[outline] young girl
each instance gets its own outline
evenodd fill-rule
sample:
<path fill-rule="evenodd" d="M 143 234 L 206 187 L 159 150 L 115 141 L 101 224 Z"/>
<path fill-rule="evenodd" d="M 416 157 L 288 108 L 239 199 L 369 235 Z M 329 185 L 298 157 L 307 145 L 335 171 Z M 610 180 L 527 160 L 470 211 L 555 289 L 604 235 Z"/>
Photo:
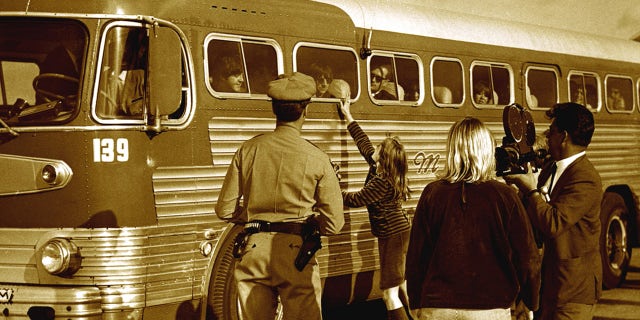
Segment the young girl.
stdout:
<path fill-rule="evenodd" d="M 345 206 L 352 207 L 358 207 L 367 206 L 372 232 L 378 239 L 378 245 L 381 269 L 380 287 L 383 291 L 383 297 L 390 319 L 408 319 L 403 304 L 408 306 L 408 296 L 406 292 L 405 271 L 405 261 L 410 233 L 410 223 L 402 204 L 409 196 L 408 182 L 406 176 L 408 167 L 404 148 L 397 138 L 387 137 L 381 144 L 374 148 L 368 137 L 353 118 L 350 111 L 350 103 L 348 99 L 341 104 L 341 110 L 348 123 L 347 127 L 359 150 L 369 164 L 370 168 L 364 187 L 360 191 L 350 192 L 342 191 Z"/>

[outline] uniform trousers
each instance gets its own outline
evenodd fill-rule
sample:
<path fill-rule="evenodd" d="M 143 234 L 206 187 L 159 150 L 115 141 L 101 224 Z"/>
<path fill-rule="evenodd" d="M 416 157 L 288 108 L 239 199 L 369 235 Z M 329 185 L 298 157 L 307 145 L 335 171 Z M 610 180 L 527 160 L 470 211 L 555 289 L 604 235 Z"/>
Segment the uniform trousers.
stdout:
<path fill-rule="evenodd" d="M 267 232 L 259 232 L 251 235 L 243 252 L 243 257 L 236 263 L 234 274 L 238 290 L 240 310 L 244 319 L 259 320 L 263 319 L 273 320 L 278 303 L 278 295 L 282 304 L 283 319 L 288 320 L 302 319 L 321 320 L 321 302 L 322 290 L 318 264 L 315 258 L 311 259 L 302 271 L 298 271 L 294 266 L 294 262 L 302 242 L 301 236 L 283 233 Z"/>

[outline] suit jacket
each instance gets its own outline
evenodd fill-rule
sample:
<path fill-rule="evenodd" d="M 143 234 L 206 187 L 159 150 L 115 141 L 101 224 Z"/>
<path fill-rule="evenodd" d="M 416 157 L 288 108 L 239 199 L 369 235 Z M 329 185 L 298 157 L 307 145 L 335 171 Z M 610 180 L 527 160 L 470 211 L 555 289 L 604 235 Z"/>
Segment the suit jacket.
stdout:
<path fill-rule="evenodd" d="M 599 246 L 601 228 L 600 215 L 600 208 L 602 196 L 602 188 L 600 176 L 586 156 L 582 156 L 569 165 L 558 179 L 550 195 L 550 199 L 548 203 L 539 195 L 529 197 L 525 206 L 532 224 L 543 237 L 544 245 L 544 254 L 542 266 L 542 307 L 572 303 L 594 304 L 601 295 L 602 264 Z M 550 175 L 550 165 L 542 170 L 538 182 L 540 188 Z"/>

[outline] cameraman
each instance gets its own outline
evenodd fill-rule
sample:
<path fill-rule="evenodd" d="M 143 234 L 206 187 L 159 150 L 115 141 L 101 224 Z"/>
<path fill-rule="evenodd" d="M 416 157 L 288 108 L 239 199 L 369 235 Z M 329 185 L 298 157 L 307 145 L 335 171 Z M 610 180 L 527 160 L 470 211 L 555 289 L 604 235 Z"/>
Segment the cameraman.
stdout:
<path fill-rule="evenodd" d="M 523 195 L 523 201 L 532 225 L 542 236 L 544 244 L 544 255 L 542 265 L 542 282 L 541 303 L 539 313 L 540 319 L 592 319 L 596 303 L 601 293 L 602 266 L 599 245 L 601 226 L 599 214 L 602 195 L 601 177 L 586 156 L 586 150 L 591 140 L 595 127 L 592 113 L 585 106 L 575 103 L 561 103 L 553 106 L 546 114 L 552 121 L 549 129 L 545 132 L 552 161 L 545 165 L 537 180 L 532 172 L 504 176 L 505 181 L 518 187 Z"/>

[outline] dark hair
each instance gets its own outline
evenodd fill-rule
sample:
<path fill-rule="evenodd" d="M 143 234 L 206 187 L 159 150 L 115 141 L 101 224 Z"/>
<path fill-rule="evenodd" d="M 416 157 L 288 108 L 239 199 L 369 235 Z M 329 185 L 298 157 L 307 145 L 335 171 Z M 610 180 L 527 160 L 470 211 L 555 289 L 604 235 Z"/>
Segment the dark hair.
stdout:
<path fill-rule="evenodd" d="M 482 81 L 479 81 L 474 85 L 473 90 L 474 94 L 486 93 L 487 94 L 491 96 L 492 92 L 491 88 L 489 86 L 486 82 L 481 80 Z"/>
<path fill-rule="evenodd" d="M 147 69 L 147 58 L 148 42 L 148 38 L 146 35 L 146 29 L 140 28 L 135 28 L 130 30 L 127 36 L 124 56 L 123 61 L 127 64 L 124 66 L 124 70 Z M 145 54 L 140 55 L 141 53 Z"/>
<path fill-rule="evenodd" d="M 236 75 L 242 73 L 243 73 L 243 69 L 241 61 L 239 57 L 235 56 L 222 56 L 215 60 L 212 70 L 214 75 L 219 77 L 226 78 L 232 75 Z"/>
<path fill-rule="evenodd" d="M 590 144 L 595 127 L 593 114 L 583 105 L 571 102 L 561 103 L 555 105 L 550 109 L 546 111 L 546 116 L 550 119 L 555 119 L 555 126 L 561 131 L 567 132 L 571 140 L 574 144 L 586 147 Z"/>
<path fill-rule="evenodd" d="M 309 103 L 309 100 L 297 101 L 272 100 L 272 110 L 275 115 L 277 120 L 285 122 L 292 122 L 298 120 L 303 113 L 306 107 Z"/>
<path fill-rule="evenodd" d="M 321 77 L 323 77 L 329 81 L 330 82 L 333 78 L 333 73 L 331 68 L 327 65 L 323 65 L 314 62 L 310 65 L 310 69 L 309 73 L 313 78 L 317 80 Z"/>

